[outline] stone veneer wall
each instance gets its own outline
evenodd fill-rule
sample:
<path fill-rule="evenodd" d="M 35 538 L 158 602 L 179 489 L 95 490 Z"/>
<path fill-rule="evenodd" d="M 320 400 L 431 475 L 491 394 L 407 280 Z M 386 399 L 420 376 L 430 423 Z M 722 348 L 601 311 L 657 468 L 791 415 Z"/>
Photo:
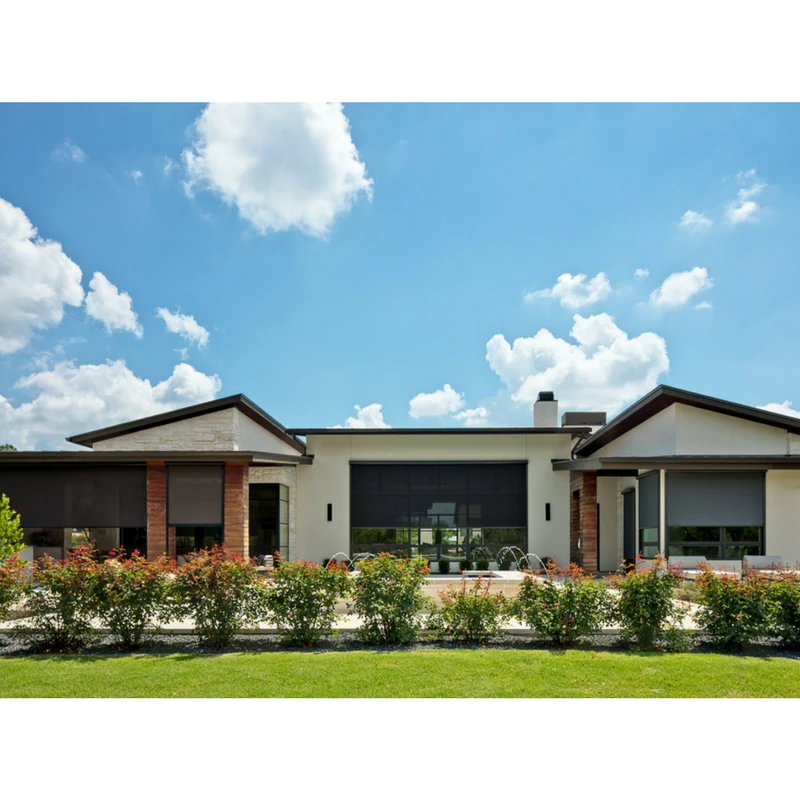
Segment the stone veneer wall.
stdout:
<path fill-rule="evenodd" d="M 249 466 L 249 483 L 273 483 L 282 484 L 289 487 L 289 559 L 292 560 L 296 558 L 297 549 L 296 532 L 297 504 L 297 489 L 296 466 L 271 466 L 267 467 Z"/>
<path fill-rule="evenodd" d="M 571 472 L 570 485 L 571 508 L 570 525 L 570 561 L 576 562 L 588 572 L 595 574 L 598 570 L 597 531 L 597 473 L 593 471 Z M 580 549 L 577 545 L 580 538 Z"/>
<path fill-rule="evenodd" d="M 245 558 L 249 558 L 249 485 L 248 478 L 249 468 L 247 464 L 235 462 L 226 462 L 224 472 L 224 540 L 226 547 L 234 553 L 240 554 Z"/>
<path fill-rule="evenodd" d="M 166 498 L 167 484 L 166 465 L 162 462 L 147 462 L 147 558 L 153 559 L 160 555 L 166 554 L 167 516 Z"/>
<path fill-rule="evenodd" d="M 173 450 L 209 450 L 239 450 L 239 436 L 238 415 L 234 413 L 236 409 L 231 407 L 188 419 L 170 423 L 103 440 L 94 444 L 93 449 L 98 451 Z"/>

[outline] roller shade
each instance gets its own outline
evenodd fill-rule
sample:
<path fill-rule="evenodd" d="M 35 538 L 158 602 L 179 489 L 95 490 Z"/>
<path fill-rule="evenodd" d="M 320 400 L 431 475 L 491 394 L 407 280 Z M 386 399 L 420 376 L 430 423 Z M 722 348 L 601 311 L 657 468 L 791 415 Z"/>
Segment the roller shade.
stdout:
<path fill-rule="evenodd" d="M 639 481 L 639 528 L 660 528 L 660 516 L 659 512 L 660 502 L 660 486 L 659 473 L 655 472 L 642 477 Z"/>
<path fill-rule="evenodd" d="M 223 525 L 223 466 L 196 466 L 168 466 L 168 525 L 185 525 L 208 526 Z"/>
<path fill-rule="evenodd" d="M 0 469 L 0 493 L 9 497 L 11 507 L 19 513 L 23 527 L 146 527 L 146 468 L 136 466 L 80 466 L 58 467 L 21 466 Z"/>
<path fill-rule="evenodd" d="M 692 472 L 668 472 L 666 476 L 666 513 L 668 526 L 763 526 L 765 518 L 765 473 L 731 472 L 714 473 Z"/>

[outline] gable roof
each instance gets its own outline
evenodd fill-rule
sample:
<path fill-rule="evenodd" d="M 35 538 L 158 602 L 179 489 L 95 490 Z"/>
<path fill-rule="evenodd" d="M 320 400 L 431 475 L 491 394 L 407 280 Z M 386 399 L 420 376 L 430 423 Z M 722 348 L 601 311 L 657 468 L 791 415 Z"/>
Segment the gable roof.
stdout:
<path fill-rule="evenodd" d="M 67 441 L 90 447 L 96 442 L 179 421 L 234 407 L 254 421 L 302 454 L 306 453 L 304 444 L 291 434 L 277 421 L 243 394 L 238 394 L 119 424 L 68 437 Z"/>
<path fill-rule="evenodd" d="M 800 435 L 800 419 L 759 409 L 660 384 L 656 389 L 646 395 L 623 412 L 577 447 L 574 452 L 577 457 L 584 457 L 590 455 L 674 403 L 678 403 L 786 430 Z"/>

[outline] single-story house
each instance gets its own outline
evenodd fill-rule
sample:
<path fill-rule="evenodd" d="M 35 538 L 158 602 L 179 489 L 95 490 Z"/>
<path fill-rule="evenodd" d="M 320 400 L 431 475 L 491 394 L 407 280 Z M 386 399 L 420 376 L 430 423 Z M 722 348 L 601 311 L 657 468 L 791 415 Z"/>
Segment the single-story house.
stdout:
<path fill-rule="evenodd" d="M 661 385 L 609 422 L 602 412 L 569 412 L 558 418 L 558 403 L 551 392 L 539 393 L 531 428 L 287 428 L 241 394 L 73 436 L 68 440 L 86 450 L 0 452 L 0 490 L 21 515 L 28 559 L 47 553 L 59 557 L 82 541 L 94 540 L 102 553 L 119 547 L 175 557 L 218 542 L 249 557 L 280 552 L 284 558 L 320 561 L 335 554 L 392 551 L 431 558 L 473 556 L 481 550 L 492 556 L 504 547 L 583 565 L 589 571 L 614 571 L 622 559 L 665 552 L 671 556 L 739 560 L 748 555 L 778 555 L 788 562 L 800 561 L 800 419 Z"/>

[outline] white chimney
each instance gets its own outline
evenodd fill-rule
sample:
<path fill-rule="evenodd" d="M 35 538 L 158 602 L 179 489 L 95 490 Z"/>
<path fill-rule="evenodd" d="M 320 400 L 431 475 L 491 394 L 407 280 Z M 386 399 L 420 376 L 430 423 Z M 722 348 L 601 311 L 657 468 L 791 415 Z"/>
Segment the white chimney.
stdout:
<path fill-rule="evenodd" d="M 558 427 L 558 401 L 556 400 L 552 391 L 543 391 L 538 393 L 538 398 L 534 405 L 533 412 L 534 419 L 533 424 L 534 428 Z"/>

